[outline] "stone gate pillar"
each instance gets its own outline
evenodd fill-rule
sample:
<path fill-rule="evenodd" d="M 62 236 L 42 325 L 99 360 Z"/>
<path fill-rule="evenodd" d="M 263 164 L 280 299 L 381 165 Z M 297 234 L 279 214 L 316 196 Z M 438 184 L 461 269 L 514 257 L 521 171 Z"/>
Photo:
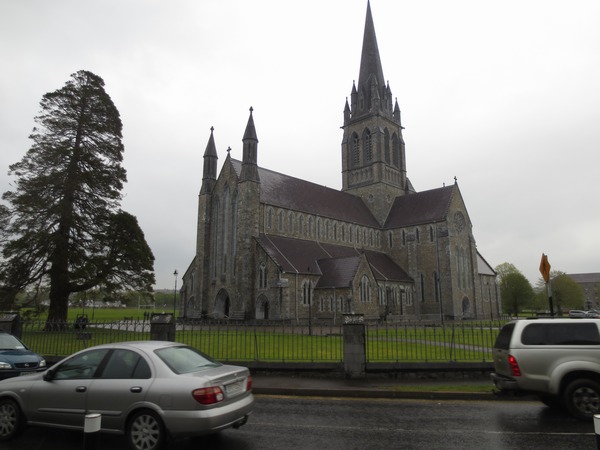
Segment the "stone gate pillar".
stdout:
<path fill-rule="evenodd" d="M 355 378 L 364 377 L 366 373 L 366 335 L 364 321 L 364 316 L 361 314 L 343 314 L 343 321 L 344 369 L 347 378 Z"/>

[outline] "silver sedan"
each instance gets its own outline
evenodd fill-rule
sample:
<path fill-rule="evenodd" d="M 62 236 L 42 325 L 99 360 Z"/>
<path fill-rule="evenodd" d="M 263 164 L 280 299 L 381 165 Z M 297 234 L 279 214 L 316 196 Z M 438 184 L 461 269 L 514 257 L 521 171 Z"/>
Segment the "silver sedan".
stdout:
<path fill-rule="evenodd" d="M 125 434 L 132 450 L 156 450 L 162 447 L 168 437 L 194 436 L 213 433 L 231 427 L 236 428 L 246 423 L 254 403 L 251 387 L 251 375 L 247 368 L 222 364 L 191 347 L 176 343 L 163 341 L 142 341 L 109 344 L 92 347 L 74 354 L 42 373 L 0 381 L 0 441 L 14 438 L 26 425 L 38 425 L 85 431 L 98 428 L 103 432 Z"/>

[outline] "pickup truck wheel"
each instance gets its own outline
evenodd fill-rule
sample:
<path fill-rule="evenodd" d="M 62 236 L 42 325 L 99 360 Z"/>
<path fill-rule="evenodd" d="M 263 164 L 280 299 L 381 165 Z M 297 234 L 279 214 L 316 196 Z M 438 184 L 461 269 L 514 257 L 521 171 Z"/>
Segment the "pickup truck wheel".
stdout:
<path fill-rule="evenodd" d="M 594 414 L 600 414 L 600 384 L 593 380 L 589 379 L 578 379 L 571 382 L 564 391 L 564 403 L 569 413 L 578 419 L 583 420 L 591 420 Z"/>

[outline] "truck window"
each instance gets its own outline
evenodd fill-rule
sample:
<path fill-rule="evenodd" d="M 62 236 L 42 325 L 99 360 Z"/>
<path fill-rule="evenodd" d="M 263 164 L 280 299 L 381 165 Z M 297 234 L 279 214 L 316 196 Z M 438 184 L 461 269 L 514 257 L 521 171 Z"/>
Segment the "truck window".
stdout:
<path fill-rule="evenodd" d="M 600 335 L 596 323 L 534 323 L 526 326 L 523 330 L 521 340 L 524 345 L 600 345 Z"/>

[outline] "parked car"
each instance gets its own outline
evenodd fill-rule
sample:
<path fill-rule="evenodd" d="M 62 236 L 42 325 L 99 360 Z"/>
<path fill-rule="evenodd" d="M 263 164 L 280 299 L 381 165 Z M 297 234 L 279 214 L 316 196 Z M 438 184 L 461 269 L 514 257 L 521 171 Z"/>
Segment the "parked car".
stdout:
<path fill-rule="evenodd" d="M 156 450 L 162 447 L 169 436 L 193 436 L 213 433 L 230 427 L 237 428 L 245 424 L 253 408 L 252 380 L 248 368 L 222 364 L 191 347 L 177 343 L 162 341 L 142 341 L 100 345 L 80 351 L 64 359 L 43 373 L 0 381 L 0 439 L 7 440 L 13 438 L 27 425 L 38 425 L 59 428 L 84 430 L 86 418 L 91 418 L 90 414 L 100 414 L 100 431 L 124 434 L 133 450 Z"/>
<path fill-rule="evenodd" d="M 572 318 L 582 318 L 586 317 L 586 311 L 578 310 L 570 310 L 569 313 L 569 317 Z"/>
<path fill-rule="evenodd" d="M 44 358 L 30 350 L 22 341 L 13 335 L 4 331 L 0 331 L 0 380 L 4 379 L 37 372 L 46 369 L 46 362 Z"/>
<path fill-rule="evenodd" d="M 494 371 L 491 376 L 494 383 L 501 393 L 524 394 L 536 394 L 547 406 L 563 408 L 578 419 L 591 419 L 593 415 L 600 413 L 600 322 L 596 319 L 581 319 L 556 318 L 552 319 L 527 319 L 512 321 L 502 327 L 493 347 Z"/>

